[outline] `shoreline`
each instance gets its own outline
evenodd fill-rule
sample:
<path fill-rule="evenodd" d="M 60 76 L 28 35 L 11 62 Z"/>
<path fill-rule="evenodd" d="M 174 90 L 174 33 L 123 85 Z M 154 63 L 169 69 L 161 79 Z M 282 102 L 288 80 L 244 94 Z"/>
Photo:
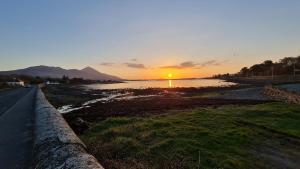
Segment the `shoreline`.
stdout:
<path fill-rule="evenodd" d="M 200 149 L 202 154 L 209 154 L 203 158 L 208 160 L 217 159 L 214 163 L 215 166 L 220 165 L 220 159 L 223 163 L 234 154 L 242 159 L 245 165 L 252 164 L 252 159 L 257 158 L 255 165 L 268 163 L 284 166 L 293 166 L 296 159 L 292 155 L 291 150 L 299 152 L 298 143 L 290 141 L 293 136 L 299 136 L 293 131 L 297 130 L 297 121 L 289 117 L 293 117 L 298 120 L 299 105 L 290 105 L 270 100 L 257 100 L 264 87 L 251 84 L 239 84 L 234 86 L 224 87 L 178 88 L 119 89 L 115 90 L 88 90 L 74 86 L 51 86 L 59 89 L 48 89 L 48 95 L 54 92 L 59 99 L 63 92 L 66 98 L 71 95 L 75 98 L 68 100 L 72 103 L 77 97 L 77 104 L 81 107 L 85 100 L 105 98 L 111 94 L 120 94 L 120 96 L 107 101 L 93 102 L 87 107 L 63 114 L 63 116 L 73 130 L 83 141 L 87 146 L 87 150 L 97 158 L 105 168 L 119 168 L 123 166 L 130 168 L 140 166 L 152 169 L 155 163 L 162 167 L 171 164 L 177 164 L 178 160 L 167 156 L 167 154 L 182 154 L 185 160 L 192 159 L 199 156 L 194 156 Z M 165 146 L 168 148 L 165 161 L 160 161 L 153 157 L 166 152 Z M 268 159 L 268 152 L 261 149 L 275 152 L 274 159 Z M 189 161 L 183 165 L 192 168 L 196 163 Z M 281 128 L 281 123 L 292 124 L 290 128 Z M 212 149 L 210 144 L 216 144 L 221 150 Z M 280 122 L 274 125 L 274 120 Z M 188 145 L 197 145 L 192 148 Z M 289 143 L 283 145 L 282 141 Z M 141 96 L 152 96 L 150 97 L 139 97 Z M 131 99 L 123 99 L 127 97 Z"/>
<path fill-rule="evenodd" d="M 277 76 L 272 79 L 272 77 L 266 77 L 262 76 L 264 77 L 253 77 L 255 78 L 247 77 L 237 77 L 213 78 L 215 79 L 219 79 L 224 80 L 228 82 L 231 82 L 239 84 L 247 84 L 257 86 L 263 86 L 272 84 L 273 85 L 290 84 L 295 84 L 300 83 L 300 79 L 298 77 L 296 78 L 295 79 L 289 76 Z"/>
<path fill-rule="evenodd" d="M 84 123 L 91 123 L 104 120 L 110 117 L 133 116 L 139 116 L 141 117 L 153 115 L 163 114 L 169 110 L 176 109 L 181 110 L 199 107 L 216 107 L 224 105 L 248 105 L 264 103 L 268 101 L 262 100 L 240 99 L 215 97 L 219 95 L 222 96 L 224 92 L 228 92 L 238 90 L 242 90 L 256 86 L 241 84 L 237 84 L 239 85 L 215 87 L 202 87 L 198 88 L 194 87 L 183 88 L 185 87 L 175 88 L 158 88 L 136 89 L 106 89 L 88 90 L 84 88 L 72 85 L 72 86 L 65 85 L 63 86 L 48 86 L 43 89 L 48 100 L 57 108 L 64 106 L 69 106 L 71 112 L 66 111 L 63 115 L 74 131 L 79 134 L 83 132 L 87 129 L 87 125 L 83 130 L 82 126 L 78 125 L 78 121 L 84 121 Z"/>

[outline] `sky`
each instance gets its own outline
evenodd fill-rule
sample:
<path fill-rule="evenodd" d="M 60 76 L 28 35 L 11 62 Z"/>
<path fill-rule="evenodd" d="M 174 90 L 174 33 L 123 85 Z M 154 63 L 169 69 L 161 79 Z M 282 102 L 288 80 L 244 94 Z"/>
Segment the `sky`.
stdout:
<path fill-rule="evenodd" d="M 73 68 L 81 69 L 89 65 L 101 72 L 118 76 L 128 79 L 147 79 L 166 78 L 168 74 L 172 73 L 174 78 L 205 77 L 220 73 L 235 73 L 245 66 L 250 66 L 268 59 L 276 61 L 283 57 L 296 56 L 300 55 L 300 11 L 300 1 L 296 0 L 183 0 L 37 0 L 0 0 L 0 71 L 16 69 L 39 65 L 57 66 L 69 69 Z"/>

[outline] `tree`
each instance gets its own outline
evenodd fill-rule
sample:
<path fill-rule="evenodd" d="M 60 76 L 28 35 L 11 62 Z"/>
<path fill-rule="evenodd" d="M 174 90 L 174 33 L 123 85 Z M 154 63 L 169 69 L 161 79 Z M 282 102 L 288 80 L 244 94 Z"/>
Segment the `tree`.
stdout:
<path fill-rule="evenodd" d="M 286 57 L 282 59 L 280 59 L 280 63 L 281 63 L 285 66 L 290 66 L 290 64 L 295 62 L 296 60 L 296 58 L 292 57 Z"/>
<path fill-rule="evenodd" d="M 252 75 L 257 76 L 263 75 L 264 70 L 263 65 L 259 64 L 256 64 L 250 67 L 250 72 L 251 70 Z"/>
<path fill-rule="evenodd" d="M 264 65 L 268 67 L 271 67 L 273 65 L 273 61 L 271 60 L 267 60 L 263 62 Z"/>
<path fill-rule="evenodd" d="M 240 70 L 239 75 L 242 76 L 249 76 L 249 74 L 250 70 L 246 67 L 244 67 Z"/>
<path fill-rule="evenodd" d="M 65 75 L 63 75 L 62 79 L 62 83 L 69 83 L 69 77 Z"/>
<path fill-rule="evenodd" d="M 298 73 L 296 72 L 300 72 L 300 56 L 296 56 L 298 57 L 285 57 L 279 60 L 279 62 L 274 62 L 271 60 L 266 60 L 263 62 L 259 64 L 255 64 L 250 67 L 251 68 L 243 67 L 237 74 L 236 72 L 235 76 L 244 76 L 242 77 L 251 76 L 256 76 L 285 75 L 294 75 L 294 76 Z M 216 75 L 218 77 L 226 77 L 226 74 Z"/>

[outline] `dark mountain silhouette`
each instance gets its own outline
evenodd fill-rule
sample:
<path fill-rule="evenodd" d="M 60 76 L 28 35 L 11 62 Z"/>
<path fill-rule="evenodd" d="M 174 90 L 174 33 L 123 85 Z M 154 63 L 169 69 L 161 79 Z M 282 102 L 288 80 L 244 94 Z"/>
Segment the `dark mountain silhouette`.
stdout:
<path fill-rule="evenodd" d="M 118 81 L 122 80 L 121 78 L 114 76 L 98 72 L 98 71 L 90 67 L 87 67 L 81 70 L 75 69 L 64 69 L 59 67 L 39 66 L 34 66 L 32 67 L 27 67 L 29 68 L 15 70 L 9 71 L 0 71 L 0 75 L 23 75 L 34 76 L 45 77 L 58 78 L 62 78 L 63 76 L 67 76 L 70 78 L 80 78 L 92 80 L 111 80 Z"/>

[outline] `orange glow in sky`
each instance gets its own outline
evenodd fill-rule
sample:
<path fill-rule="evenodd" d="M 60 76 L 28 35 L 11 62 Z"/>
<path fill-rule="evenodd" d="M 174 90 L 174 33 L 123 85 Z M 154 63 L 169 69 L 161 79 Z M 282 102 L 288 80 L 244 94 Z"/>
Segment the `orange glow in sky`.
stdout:
<path fill-rule="evenodd" d="M 228 72 L 236 72 L 245 64 L 237 65 L 232 65 L 229 63 L 225 63 L 222 65 L 218 66 L 214 66 L 214 65 L 201 68 L 197 69 L 198 68 L 160 68 L 165 65 L 171 65 L 166 63 L 166 64 L 159 65 L 155 65 L 155 64 L 150 65 L 145 64 L 146 67 L 141 69 L 127 67 L 121 64 L 117 64 L 113 66 L 94 66 L 101 72 L 103 72 L 121 77 L 125 79 L 131 79 L 129 80 L 136 79 L 171 79 L 192 78 L 197 78 L 208 77 L 215 74 L 219 73 Z M 174 62 L 176 63 L 180 63 L 180 61 L 178 62 Z"/>
<path fill-rule="evenodd" d="M 104 2 L 99 0 L 86 3 L 72 1 L 72 7 L 68 1 L 33 1 L 22 3 L 15 1 L 6 1 L 0 5 L 0 18 L 1 22 L 0 31 L 0 71 L 6 71 L 41 65 L 60 67 L 67 69 L 81 69 L 89 65 L 102 73 L 120 77 L 124 79 L 172 79 L 209 77 L 216 74 L 233 73 L 239 72 L 242 67 L 248 67 L 266 60 L 278 61 L 282 58 L 291 56 L 295 57 L 299 55 L 300 33 L 300 11 L 300 1 L 294 0 L 269 2 L 271 1 L 241 1 L 237 0 L 232 3 L 225 1 L 194 0 L 174 2 L 157 0 L 149 1 L 110 1 Z M 171 73 L 172 77 L 167 76 Z"/>

